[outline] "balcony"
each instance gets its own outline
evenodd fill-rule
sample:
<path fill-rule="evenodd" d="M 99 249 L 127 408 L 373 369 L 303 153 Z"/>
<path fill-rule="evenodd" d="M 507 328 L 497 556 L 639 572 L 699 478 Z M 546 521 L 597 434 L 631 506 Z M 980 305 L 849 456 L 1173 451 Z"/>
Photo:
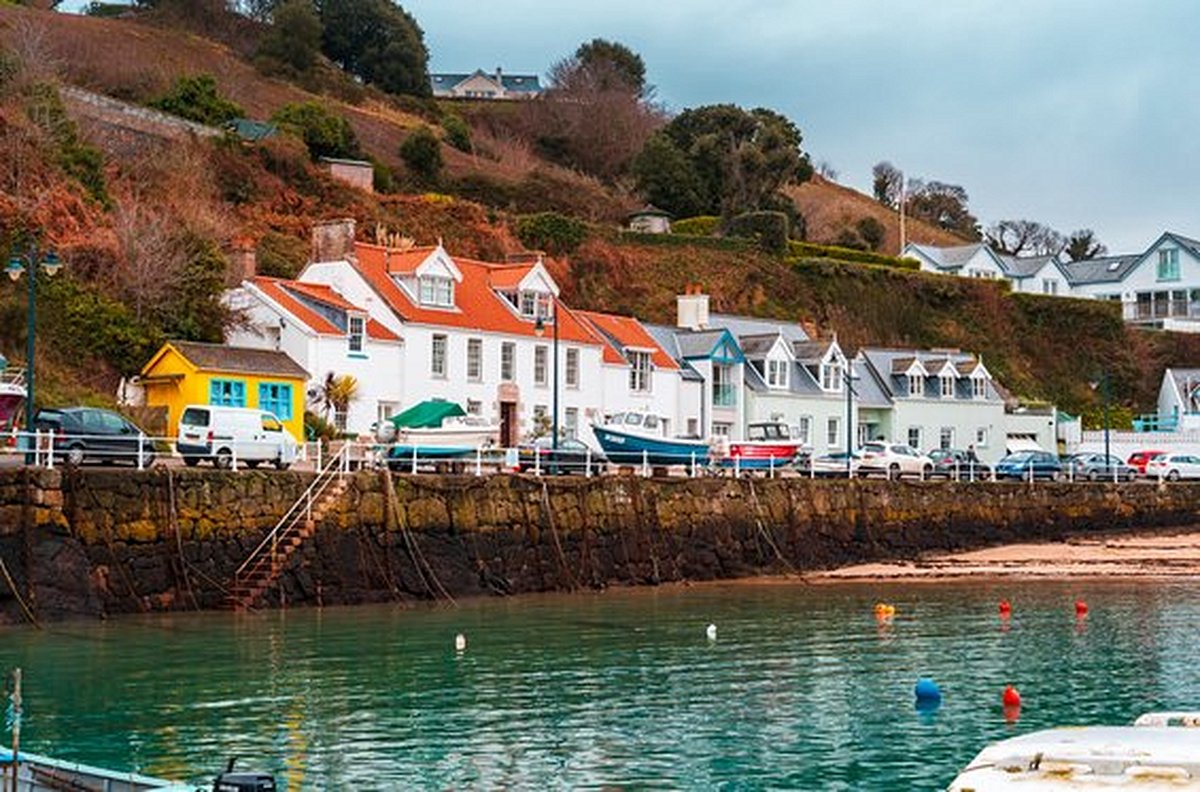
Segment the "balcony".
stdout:
<path fill-rule="evenodd" d="M 712 388 L 712 402 L 714 407 L 736 407 L 737 403 L 737 388 L 732 384 L 714 384 Z"/>
<path fill-rule="evenodd" d="M 1130 322 L 1153 322 L 1169 319 L 1200 320 L 1200 301 L 1184 299 L 1159 299 L 1150 301 L 1122 302 L 1124 320 Z"/>

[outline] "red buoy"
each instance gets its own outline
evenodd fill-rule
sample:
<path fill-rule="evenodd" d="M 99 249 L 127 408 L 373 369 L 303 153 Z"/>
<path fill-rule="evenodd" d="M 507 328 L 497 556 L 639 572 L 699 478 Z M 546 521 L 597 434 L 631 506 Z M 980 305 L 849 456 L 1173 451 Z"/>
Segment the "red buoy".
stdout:
<path fill-rule="evenodd" d="M 1082 616 L 1088 614 L 1088 606 L 1086 602 L 1080 599 L 1075 601 L 1074 608 L 1075 606 L 1075 612 L 1077 616 Z"/>
<path fill-rule="evenodd" d="M 1021 696 L 1015 687 L 1008 685 L 1003 692 L 1002 697 L 1002 702 L 1005 708 L 1019 707 L 1021 704 Z"/>
<path fill-rule="evenodd" d="M 1004 599 L 999 602 L 999 613 L 1002 615 L 1007 615 L 1011 614 L 1012 608 L 1011 604 L 1008 600 Z"/>

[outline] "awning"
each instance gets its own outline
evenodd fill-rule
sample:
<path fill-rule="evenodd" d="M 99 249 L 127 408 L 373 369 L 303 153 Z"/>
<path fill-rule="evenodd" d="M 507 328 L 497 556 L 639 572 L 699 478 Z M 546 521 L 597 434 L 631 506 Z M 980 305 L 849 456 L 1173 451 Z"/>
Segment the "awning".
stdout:
<path fill-rule="evenodd" d="M 1025 451 L 1039 451 L 1044 450 L 1032 434 L 1012 434 L 1007 437 L 1006 444 L 1007 453 L 1015 453 Z"/>
<path fill-rule="evenodd" d="M 447 417 L 467 415 L 462 407 L 455 403 L 441 400 L 428 400 L 420 403 L 394 416 L 389 420 L 398 428 L 437 428 L 441 427 L 443 419 Z"/>

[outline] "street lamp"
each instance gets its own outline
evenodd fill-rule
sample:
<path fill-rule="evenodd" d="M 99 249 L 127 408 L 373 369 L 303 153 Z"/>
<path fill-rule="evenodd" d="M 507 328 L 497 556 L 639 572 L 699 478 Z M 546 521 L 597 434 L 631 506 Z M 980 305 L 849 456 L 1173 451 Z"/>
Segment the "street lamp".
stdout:
<path fill-rule="evenodd" d="M 27 323 L 25 429 L 30 439 L 30 450 L 26 454 L 26 464 L 34 464 L 36 457 L 36 451 L 33 447 L 32 433 L 34 429 L 35 373 L 36 289 L 38 269 L 43 270 L 47 276 L 53 277 L 62 267 L 62 263 L 54 251 L 40 251 L 36 242 L 31 242 L 23 253 L 17 250 L 12 253 L 5 270 L 11 280 L 16 283 L 23 273 L 27 274 Z"/>
<path fill-rule="evenodd" d="M 1098 378 L 1089 382 L 1090 387 L 1095 391 L 1098 387 L 1101 393 L 1103 408 L 1105 465 L 1109 466 L 1110 444 L 1110 402 L 1111 398 L 1110 387 L 1110 378 L 1107 371 L 1102 371 Z"/>
<path fill-rule="evenodd" d="M 853 431 L 853 413 L 852 400 L 855 393 L 853 386 L 853 381 L 858 378 L 853 374 L 851 361 L 847 360 L 842 373 L 844 387 L 846 394 L 846 471 L 848 479 L 852 477 Z"/>
<path fill-rule="evenodd" d="M 559 406 L 559 351 L 558 347 L 559 335 L 558 310 L 557 298 L 552 293 L 550 300 L 552 317 L 548 319 L 539 313 L 536 320 L 534 329 L 537 336 L 543 337 L 547 323 L 552 324 L 552 411 L 552 451 L 557 451 L 559 443 L 559 426 L 558 422 Z"/>

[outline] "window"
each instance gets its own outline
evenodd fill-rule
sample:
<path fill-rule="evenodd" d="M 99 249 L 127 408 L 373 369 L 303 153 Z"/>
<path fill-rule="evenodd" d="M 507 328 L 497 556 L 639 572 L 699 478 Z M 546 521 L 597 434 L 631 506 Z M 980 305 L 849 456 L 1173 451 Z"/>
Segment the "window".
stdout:
<path fill-rule="evenodd" d="M 537 345 L 534 350 L 534 374 L 535 384 L 544 387 L 548 384 L 548 348 L 544 345 Z"/>
<path fill-rule="evenodd" d="M 988 443 L 988 429 L 980 426 L 975 433 L 975 445 L 981 447 L 986 447 Z"/>
<path fill-rule="evenodd" d="M 264 431 L 279 433 L 283 432 L 283 425 L 277 417 L 269 413 L 262 413 L 260 417 L 261 422 L 261 426 Z"/>
<path fill-rule="evenodd" d="M 918 448 L 922 447 L 922 429 L 918 426 L 913 426 L 908 428 L 907 435 L 907 444 L 914 448 Z"/>
<path fill-rule="evenodd" d="M 736 387 L 733 381 L 732 365 L 714 364 L 712 375 L 712 402 L 714 407 L 736 407 Z"/>
<path fill-rule="evenodd" d="M 565 364 L 565 383 L 567 387 L 576 388 L 579 386 L 579 350 L 576 348 L 568 348 L 566 351 Z"/>
<path fill-rule="evenodd" d="M 812 418 L 809 416 L 801 416 L 798 420 L 799 439 L 803 445 L 811 445 L 811 436 Z"/>
<path fill-rule="evenodd" d="M 694 418 L 687 418 L 687 437 L 699 437 L 698 419 Z"/>
<path fill-rule="evenodd" d="M 952 398 L 955 394 L 955 378 L 952 376 L 943 376 L 939 378 L 940 380 L 940 389 L 941 397 L 946 398 Z"/>
<path fill-rule="evenodd" d="M 432 336 L 431 355 L 431 367 L 430 369 L 432 377 L 443 378 L 447 377 L 447 336 L 442 334 L 436 334 Z"/>
<path fill-rule="evenodd" d="M 579 415 L 578 408 L 569 407 L 564 410 L 564 423 L 563 434 L 565 438 L 577 439 Z"/>
<path fill-rule="evenodd" d="M 987 397 L 987 379 L 982 376 L 978 376 L 972 379 L 972 394 L 975 399 L 983 399 Z"/>
<path fill-rule="evenodd" d="M 419 300 L 422 305 L 426 305 L 442 307 L 453 307 L 453 282 L 451 278 L 439 276 L 422 276 L 419 280 Z"/>
<path fill-rule="evenodd" d="M 258 403 L 259 409 L 273 414 L 282 421 L 291 420 L 293 416 L 292 405 L 292 388 L 291 384 L 263 382 L 258 385 Z"/>
<path fill-rule="evenodd" d="M 949 449 L 954 447 L 955 433 L 955 429 L 952 427 L 942 427 L 940 431 L 939 440 L 939 448 L 944 449 Z"/>
<path fill-rule="evenodd" d="M 1178 253 L 1178 249 L 1171 249 L 1159 250 L 1158 266 L 1157 269 L 1157 278 L 1161 281 L 1171 281 L 1180 279 L 1180 275 Z"/>
<path fill-rule="evenodd" d="M 380 424 L 387 422 L 392 416 L 399 412 L 399 407 L 398 403 L 389 401 L 379 401 L 377 404 L 377 422 Z"/>
<path fill-rule="evenodd" d="M 347 423 L 347 411 L 345 408 L 339 407 L 334 409 L 334 424 L 336 429 L 342 432 L 346 431 Z"/>
<path fill-rule="evenodd" d="M 364 333 L 366 320 L 363 316 L 351 315 L 348 318 L 348 350 L 350 354 L 362 353 L 364 348 Z"/>
<path fill-rule="evenodd" d="M 216 406 L 239 407 L 246 407 L 245 380 L 236 380 L 214 379 L 210 381 L 210 390 L 209 403 Z"/>
<path fill-rule="evenodd" d="M 519 294 L 519 310 L 522 316 L 530 318 L 549 318 L 551 314 L 550 308 L 551 302 L 551 297 L 548 293 L 525 290 Z"/>
<path fill-rule="evenodd" d="M 1058 295 L 1058 281 L 1053 279 L 1043 279 L 1042 284 L 1042 293 L 1049 295 Z"/>
<path fill-rule="evenodd" d="M 732 429 L 732 424 L 721 422 L 714 422 L 712 426 L 713 434 L 719 437 L 729 437 Z"/>
<path fill-rule="evenodd" d="M 909 396 L 914 397 L 923 395 L 923 377 L 916 374 L 911 374 L 907 376 L 908 382 Z"/>
<path fill-rule="evenodd" d="M 835 447 L 839 445 L 840 437 L 840 422 L 838 418 L 834 417 L 830 417 L 827 421 L 827 445 L 830 447 Z"/>
<path fill-rule="evenodd" d="M 857 444 L 860 446 L 864 445 L 869 439 L 869 431 L 870 427 L 864 423 L 860 423 L 857 427 Z"/>
<path fill-rule="evenodd" d="M 515 378 L 515 344 L 512 342 L 502 342 L 500 353 L 500 377 L 503 382 L 512 382 Z"/>
<path fill-rule="evenodd" d="M 767 360 L 767 383 L 770 388 L 786 389 L 788 386 L 788 362 L 785 360 Z"/>
<path fill-rule="evenodd" d="M 629 386 L 632 392 L 649 392 L 651 380 L 651 356 L 650 352 L 630 351 L 629 356 L 630 365 Z"/>
<path fill-rule="evenodd" d="M 467 404 L 466 411 L 469 415 L 478 416 L 482 416 L 482 401 L 478 400 L 468 399 Z"/>
<path fill-rule="evenodd" d="M 467 340 L 467 379 L 473 381 L 479 381 L 482 377 L 482 350 L 483 344 L 482 339 L 473 338 Z"/>
<path fill-rule="evenodd" d="M 835 363 L 829 364 L 822 364 L 820 368 L 821 382 L 821 386 L 823 390 L 836 392 L 841 390 L 843 383 L 842 365 Z"/>

